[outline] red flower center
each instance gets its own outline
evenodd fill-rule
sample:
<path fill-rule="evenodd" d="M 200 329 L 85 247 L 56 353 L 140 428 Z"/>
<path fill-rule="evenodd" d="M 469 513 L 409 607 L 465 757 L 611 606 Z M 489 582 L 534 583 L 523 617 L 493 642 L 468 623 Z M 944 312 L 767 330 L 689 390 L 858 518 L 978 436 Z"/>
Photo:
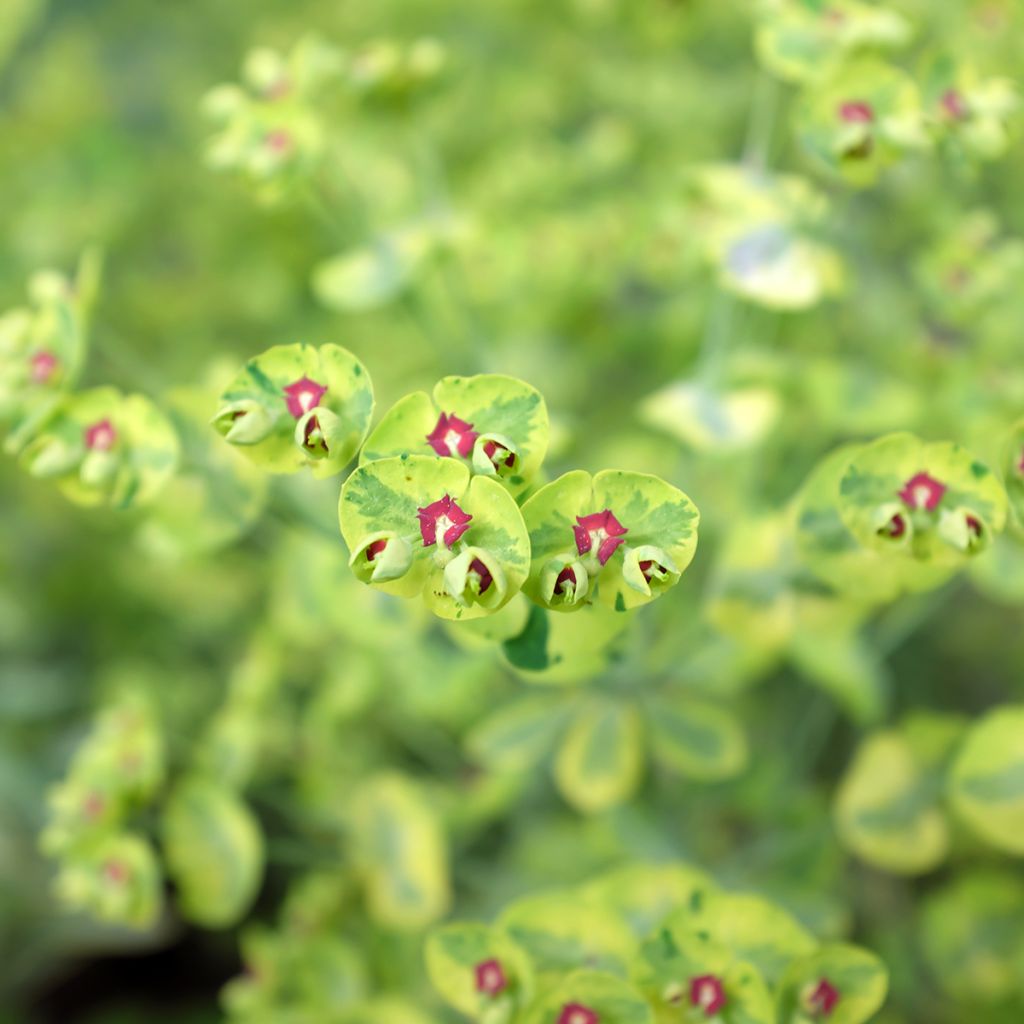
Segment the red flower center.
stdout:
<path fill-rule="evenodd" d="M 482 560 L 478 558 L 474 558 L 470 564 L 468 573 L 477 577 L 478 583 L 476 592 L 481 595 L 485 593 L 491 585 L 494 580 L 490 571 Z"/>
<path fill-rule="evenodd" d="M 109 419 L 104 419 L 87 427 L 84 432 L 84 439 L 86 447 L 90 450 L 101 451 L 109 451 L 117 441 L 117 432 Z"/>
<path fill-rule="evenodd" d="M 462 510 L 452 498 L 447 494 L 424 508 L 416 510 L 424 547 L 432 546 L 440 541 L 449 549 L 466 532 L 473 517 Z"/>
<path fill-rule="evenodd" d="M 570 587 L 575 588 L 577 584 L 577 578 L 572 566 L 565 566 L 556 578 L 554 592 L 564 594 L 568 593 Z"/>
<path fill-rule="evenodd" d="M 596 1012 L 578 1003 L 564 1004 L 556 1024 L 599 1024 L 599 1017 Z"/>
<path fill-rule="evenodd" d="M 508 982 L 501 964 L 497 959 L 489 959 L 476 965 L 475 974 L 476 990 L 483 994 L 493 997 L 499 994 L 507 988 Z"/>
<path fill-rule="evenodd" d="M 873 107 L 865 101 L 846 101 L 840 105 L 838 112 L 840 119 L 847 123 L 865 124 L 872 123 L 875 119 Z"/>
<path fill-rule="evenodd" d="M 283 390 L 286 400 L 288 412 L 296 419 L 300 419 L 312 409 L 318 406 L 327 388 L 304 376 L 304 377 L 287 386 Z"/>
<path fill-rule="evenodd" d="M 496 466 L 503 465 L 509 469 L 513 468 L 516 460 L 515 454 L 508 449 L 507 446 L 493 440 L 488 440 L 483 444 L 483 449 L 488 458 Z"/>
<path fill-rule="evenodd" d="M 711 1017 L 726 1004 L 726 998 L 724 988 L 721 981 L 717 976 L 709 974 L 693 978 L 690 983 L 690 1001 L 693 1006 L 701 1008 L 707 1017 Z"/>
<path fill-rule="evenodd" d="M 964 120 L 968 115 L 968 108 L 965 99 L 962 94 L 954 88 L 949 88 L 943 95 L 940 100 L 940 105 L 947 116 L 953 120 Z"/>
<path fill-rule="evenodd" d="M 377 556 L 381 554 L 385 549 L 388 543 L 386 538 L 382 538 L 373 542 L 365 548 L 366 560 L 369 562 L 373 562 Z"/>
<path fill-rule="evenodd" d="M 916 474 L 908 480 L 898 494 L 908 509 L 912 510 L 924 509 L 928 511 L 933 511 L 941 500 L 947 489 L 941 482 L 932 477 L 926 472 L 922 471 Z"/>
<path fill-rule="evenodd" d="M 840 993 L 827 979 L 822 978 L 810 994 L 808 1001 L 809 1007 L 815 1012 L 825 1016 L 831 1015 L 840 998 Z"/>
<path fill-rule="evenodd" d="M 427 442 L 437 454 L 444 457 L 454 456 L 469 457 L 478 435 L 473 429 L 473 425 L 452 414 L 442 412 L 434 428 L 426 438 Z"/>
<path fill-rule="evenodd" d="M 50 352 L 45 350 L 35 353 L 30 360 L 30 367 L 31 377 L 34 383 L 41 384 L 46 383 L 56 371 L 59 365 L 57 357 Z"/>
<path fill-rule="evenodd" d="M 577 524 L 573 528 L 578 553 L 582 555 L 588 553 L 596 546 L 598 561 L 603 567 L 620 545 L 624 543 L 624 535 L 629 531 L 617 519 L 611 510 L 606 508 L 602 511 L 585 516 L 576 516 Z"/>
<path fill-rule="evenodd" d="M 903 536 L 906 531 L 906 522 L 904 517 L 898 513 L 893 515 L 889 522 L 880 532 L 891 538 L 898 538 Z"/>

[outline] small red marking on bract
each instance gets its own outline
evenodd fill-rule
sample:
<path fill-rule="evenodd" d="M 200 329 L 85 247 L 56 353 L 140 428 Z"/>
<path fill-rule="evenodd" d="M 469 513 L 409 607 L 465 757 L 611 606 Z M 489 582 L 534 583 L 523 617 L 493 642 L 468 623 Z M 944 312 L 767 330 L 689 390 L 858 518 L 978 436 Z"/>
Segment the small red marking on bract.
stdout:
<path fill-rule="evenodd" d="M 286 398 L 286 403 L 288 411 L 295 419 L 299 419 L 313 408 L 318 406 L 327 389 L 305 376 L 282 389 Z"/>
<path fill-rule="evenodd" d="M 501 993 L 507 987 L 508 982 L 501 964 L 497 959 L 490 959 L 475 965 L 475 979 L 477 991 L 492 997 Z"/>
<path fill-rule="evenodd" d="M 606 508 L 602 511 L 584 516 L 577 516 L 577 525 L 573 526 L 573 530 L 578 552 L 582 555 L 590 551 L 596 541 L 598 545 L 598 560 L 601 565 L 606 564 L 614 552 L 624 541 L 624 535 L 629 531 L 617 519 L 611 510 Z"/>
<path fill-rule="evenodd" d="M 912 510 L 923 509 L 931 511 L 936 508 L 946 491 L 946 486 L 931 476 L 927 472 L 921 471 L 916 474 L 907 481 L 898 495 L 907 507 Z"/>
<path fill-rule="evenodd" d="M 690 983 L 690 1001 L 693 1006 L 701 1008 L 709 1018 L 725 1005 L 726 999 L 724 988 L 720 979 L 714 975 L 708 974 L 693 978 Z"/>
<path fill-rule="evenodd" d="M 599 1024 L 599 1017 L 596 1012 L 578 1003 L 564 1004 L 556 1024 Z"/>
<path fill-rule="evenodd" d="M 810 995 L 809 1002 L 812 1009 L 825 1016 L 830 1015 L 839 1001 L 840 993 L 826 978 L 822 978 Z"/>
<path fill-rule="evenodd" d="M 43 350 L 36 353 L 30 358 L 31 376 L 34 383 L 41 384 L 46 383 L 52 376 L 59 366 L 59 360 L 55 355 L 48 351 Z"/>
<path fill-rule="evenodd" d="M 87 427 L 84 432 L 85 445 L 89 450 L 108 451 L 113 447 L 117 440 L 117 432 L 109 419 L 104 419 Z"/>
<path fill-rule="evenodd" d="M 847 123 L 872 123 L 875 118 L 874 110 L 871 105 L 863 101 L 848 101 L 841 104 L 838 111 L 840 119 Z"/>
<path fill-rule="evenodd" d="M 449 549 L 467 530 L 473 517 L 462 510 L 448 494 L 427 506 L 417 510 L 423 544 L 427 547 L 434 545 L 437 541 L 438 528 L 443 528 L 442 540 Z"/>
<path fill-rule="evenodd" d="M 442 412 L 433 430 L 426 436 L 426 440 L 436 454 L 445 457 L 459 455 L 465 458 L 471 453 L 476 440 L 479 435 L 473 431 L 473 425 L 452 414 Z"/>

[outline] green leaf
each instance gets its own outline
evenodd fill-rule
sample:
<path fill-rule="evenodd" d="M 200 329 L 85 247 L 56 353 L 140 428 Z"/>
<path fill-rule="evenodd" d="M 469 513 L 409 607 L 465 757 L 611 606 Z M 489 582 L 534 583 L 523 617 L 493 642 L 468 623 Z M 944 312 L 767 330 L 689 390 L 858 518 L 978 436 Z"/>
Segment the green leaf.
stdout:
<path fill-rule="evenodd" d="M 263 838 L 258 821 L 238 795 L 216 782 L 199 777 L 192 777 L 178 783 L 165 805 L 162 818 L 162 841 L 169 872 L 177 887 L 179 907 L 186 918 L 205 927 L 226 928 L 236 923 L 247 911 L 255 898 L 262 880 L 264 867 Z"/>
<path fill-rule="evenodd" d="M 565 724 L 569 708 L 557 697 L 540 695 L 522 697 L 495 710 L 476 723 L 466 737 L 465 746 L 470 755 L 479 763 L 495 770 L 524 771 L 532 767 L 548 753 Z"/>
<path fill-rule="evenodd" d="M 451 899 L 447 847 L 441 823 L 419 787 L 411 781 L 398 775 L 381 775 L 363 783 L 355 794 L 351 809 L 351 824 L 357 862 L 365 885 L 370 914 L 380 925 L 405 931 L 414 931 L 434 922 L 447 911 Z"/>
<path fill-rule="evenodd" d="M 999 849 L 1018 856 L 1024 856 L 1024 707 L 1001 707 L 989 713 L 970 729 L 949 775 L 948 792 L 953 809 L 978 835 Z"/>
<path fill-rule="evenodd" d="M 639 784 L 643 765 L 643 724 L 640 714 L 632 704 L 603 699 L 584 705 L 576 714 L 561 744 L 555 763 L 555 780 L 562 795 L 577 809 L 585 813 L 596 813 L 621 804 L 633 794 Z"/>
<path fill-rule="evenodd" d="M 789 966 L 780 985 L 779 1004 L 780 1020 L 786 1022 L 818 1019 L 809 1000 L 819 984 L 825 979 L 838 993 L 838 1000 L 827 1019 L 832 1024 L 866 1024 L 884 1004 L 888 986 L 888 973 L 883 963 L 873 954 L 854 946 L 837 944 L 824 946 L 809 956 L 801 958 Z"/>
<path fill-rule="evenodd" d="M 859 857 L 876 867 L 899 874 L 914 875 L 931 871 L 945 859 L 949 846 L 949 831 L 946 819 L 938 805 L 939 783 L 917 756 L 905 736 L 896 730 L 874 733 L 859 748 L 840 785 L 835 802 L 836 826 L 841 842 Z"/>
<path fill-rule="evenodd" d="M 725 708 L 708 702 L 690 698 L 654 699 L 648 704 L 647 717 L 654 756 L 665 765 L 689 778 L 710 782 L 732 778 L 743 771 L 748 761 L 748 747 L 745 734 L 737 718 Z"/>

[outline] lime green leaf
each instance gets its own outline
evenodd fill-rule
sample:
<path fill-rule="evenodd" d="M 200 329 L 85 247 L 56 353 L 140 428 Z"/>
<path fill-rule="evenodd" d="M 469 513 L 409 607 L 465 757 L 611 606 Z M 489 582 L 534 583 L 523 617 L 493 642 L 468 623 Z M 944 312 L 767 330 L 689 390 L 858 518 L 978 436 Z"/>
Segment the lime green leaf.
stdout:
<path fill-rule="evenodd" d="M 593 1012 L 600 1024 L 653 1024 L 654 1019 L 648 1003 L 633 986 L 613 975 L 594 970 L 581 970 L 569 975 L 552 991 L 541 997 L 525 1018 L 525 1024 L 548 1024 L 557 1020 L 566 1006 L 579 1005 Z"/>
<path fill-rule="evenodd" d="M 827 1017 L 830 1024 L 864 1024 L 871 1019 L 884 1003 L 888 987 L 888 976 L 885 966 L 875 955 L 856 947 L 847 945 L 826 945 L 809 956 L 801 958 L 790 965 L 781 983 L 779 1001 L 780 1019 L 786 1023 L 816 1019 L 821 1015 L 820 1002 L 815 1001 L 816 994 L 820 1000 L 820 986 L 824 982 L 838 993 L 838 998 Z"/>
<path fill-rule="evenodd" d="M 589 703 L 577 712 L 561 744 L 555 763 L 555 779 L 561 794 L 577 809 L 586 813 L 595 813 L 620 804 L 631 796 L 639 784 L 643 763 L 643 726 L 639 711 L 629 703 L 605 700 Z"/>
<path fill-rule="evenodd" d="M 949 829 L 945 818 L 937 803 L 939 783 L 915 754 L 908 740 L 898 731 L 875 733 L 862 744 L 841 783 L 835 800 L 835 820 L 840 839 L 846 847 L 868 863 L 894 873 L 912 875 L 924 873 L 937 867 L 946 857 L 949 845 Z"/>
<path fill-rule="evenodd" d="M 948 792 L 954 810 L 977 834 L 1000 849 L 1024 857 L 1024 707 L 1004 707 L 992 711 L 971 728 L 950 772 Z"/>
<path fill-rule="evenodd" d="M 466 749 L 477 762 L 497 770 L 523 771 L 530 768 L 546 755 L 565 725 L 568 709 L 564 702 L 556 697 L 542 695 L 524 697 L 499 708 L 475 724 L 466 738 Z"/>
<path fill-rule="evenodd" d="M 164 807 L 162 823 L 163 847 L 170 874 L 177 887 L 179 905 L 185 917 L 205 927 L 222 928 L 235 924 L 247 911 L 255 898 L 263 876 L 264 860 L 263 839 L 258 822 L 245 803 L 232 791 L 211 780 L 193 777 L 178 784 Z"/>
<path fill-rule="evenodd" d="M 648 705 L 647 716 L 654 756 L 665 765 L 687 777 L 709 782 L 731 778 L 742 772 L 748 762 L 748 747 L 745 734 L 737 718 L 725 708 L 708 702 L 690 698 L 654 699 Z"/>
<path fill-rule="evenodd" d="M 446 912 L 451 898 L 445 837 L 439 820 L 417 785 L 399 775 L 382 775 L 362 784 L 355 796 L 351 811 L 351 821 L 359 869 L 366 887 L 369 910 L 374 920 L 385 926 L 403 930 L 416 930 L 435 921 Z"/>

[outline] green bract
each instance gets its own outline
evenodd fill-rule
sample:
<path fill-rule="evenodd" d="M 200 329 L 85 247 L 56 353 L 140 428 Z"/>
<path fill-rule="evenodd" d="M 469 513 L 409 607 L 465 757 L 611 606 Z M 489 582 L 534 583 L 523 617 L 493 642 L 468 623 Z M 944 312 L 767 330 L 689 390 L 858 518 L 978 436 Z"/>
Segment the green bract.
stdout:
<path fill-rule="evenodd" d="M 653 475 L 607 470 L 592 477 L 584 471 L 572 471 L 540 489 L 523 505 L 523 516 L 529 529 L 532 561 L 525 591 L 531 599 L 553 610 L 570 611 L 596 601 L 621 612 L 649 602 L 675 584 L 692 559 L 697 546 L 698 510 L 685 494 Z"/>
<path fill-rule="evenodd" d="M 866 446 L 852 455 L 839 484 L 839 511 L 844 523 L 862 545 L 895 557 L 911 558 L 939 568 L 954 568 L 991 543 L 992 535 L 1003 529 L 1006 513 L 1006 494 L 993 472 L 962 448 L 952 443 L 925 443 L 908 434 L 894 434 Z"/>
<path fill-rule="evenodd" d="M 883 169 L 896 162 L 905 154 L 927 148 L 930 142 L 924 123 L 918 91 L 912 79 L 900 70 L 876 61 L 865 61 L 846 65 L 826 81 L 815 86 L 805 97 L 799 120 L 799 133 L 803 146 L 822 168 L 833 172 L 854 186 L 866 186 L 874 183 Z"/>
<path fill-rule="evenodd" d="M 812 83 L 819 80 L 851 54 L 861 50 L 902 47 L 911 39 L 911 27 L 902 15 L 892 10 L 855 0 L 836 0 L 826 3 L 809 0 L 761 0 L 759 22 L 755 37 L 757 56 L 771 72 L 788 81 Z"/>
<path fill-rule="evenodd" d="M 523 586 L 529 566 L 529 541 L 520 511 L 506 489 L 490 476 L 473 476 L 463 461 L 432 456 L 411 455 L 365 463 L 350 476 L 342 490 L 339 505 L 340 529 L 351 554 L 350 564 L 358 578 L 392 593 L 411 598 L 423 593 L 429 608 L 444 619 L 469 619 L 491 614 L 510 600 Z"/>
<path fill-rule="evenodd" d="M 970 729 L 950 772 L 949 794 L 954 810 L 977 834 L 996 847 L 1018 856 L 1024 856 L 1024 707 L 1005 707 L 991 712 Z"/>
<path fill-rule="evenodd" d="M 120 510 L 153 502 L 175 471 L 179 455 L 179 441 L 168 419 L 149 399 L 141 395 L 125 396 L 113 388 L 99 388 L 66 396 L 55 405 L 21 453 L 22 466 L 34 476 L 53 479 L 68 498 L 81 505 L 107 505 Z"/>
<path fill-rule="evenodd" d="M 506 376 L 490 374 L 471 377 L 445 377 L 434 386 L 432 397 L 423 392 L 408 394 L 390 409 L 367 439 L 360 458 L 361 464 L 388 457 L 431 453 L 461 461 L 476 473 L 499 478 L 515 494 L 521 493 L 540 470 L 548 444 L 548 415 L 543 396 L 527 383 Z"/>
<path fill-rule="evenodd" d="M 781 982 L 778 1008 L 780 1021 L 786 1024 L 813 1024 L 819 1020 L 826 1019 L 832 1024 L 863 1024 L 871 1020 L 884 1003 L 888 988 L 888 976 L 884 965 L 875 955 L 856 947 L 836 944 L 824 946 L 810 955 L 791 964 Z M 814 997 L 824 978 L 840 994 L 830 1013 L 824 1014 L 815 1008 Z"/>
<path fill-rule="evenodd" d="M 353 459 L 368 431 L 374 405 L 372 383 L 362 363 L 347 350 L 329 343 L 318 348 L 305 344 L 276 346 L 249 361 L 221 395 L 221 406 L 212 422 L 224 438 L 270 472 L 287 473 L 309 466 L 316 477 L 333 476 Z"/>

